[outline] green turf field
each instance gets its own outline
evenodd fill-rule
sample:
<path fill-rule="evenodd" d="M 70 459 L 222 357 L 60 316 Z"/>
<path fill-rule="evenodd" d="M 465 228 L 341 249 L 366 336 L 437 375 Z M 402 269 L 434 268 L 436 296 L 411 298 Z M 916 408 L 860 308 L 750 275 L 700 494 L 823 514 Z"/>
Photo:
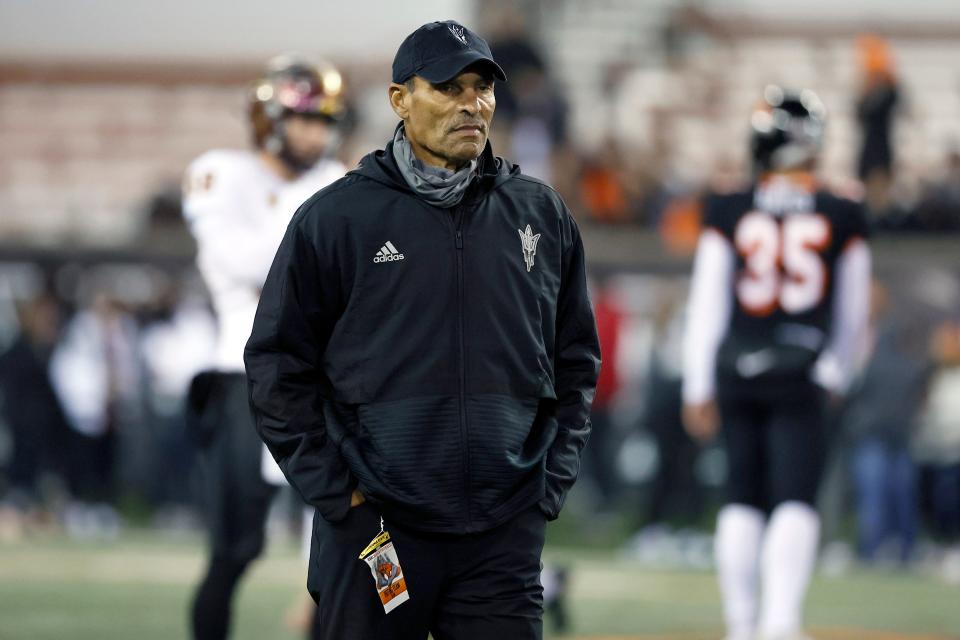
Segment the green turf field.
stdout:
<path fill-rule="evenodd" d="M 186 637 L 186 608 L 192 586 L 202 567 L 202 548 L 199 536 L 172 541 L 152 533 L 128 533 L 117 543 L 77 543 L 58 538 L 0 544 L 0 640 L 174 640 Z M 605 639 L 670 638 L 689 640 L 720 637 L 720 608 L 714 580 L 709 573 L 649 571 L 632 562 L 620 561 L 613 552 L 550 547 L 546 560 L 565 564 L 573 569 L 572 615 L 577 638 Z M 808 618 L 817 638 L 851 640 L 894 640 L 960 637 L 960 590 L 922 576 L 856 573 L 840 578 L 817 578 L 809 598 Z M 283 628 L 282 615 L 299 592 L 305 570 L 293 545 L 274 544 L 266 558 L 259 562 L 243 586 L 237 606 L 236 640 L 291 640 L 297 637 Z"/>

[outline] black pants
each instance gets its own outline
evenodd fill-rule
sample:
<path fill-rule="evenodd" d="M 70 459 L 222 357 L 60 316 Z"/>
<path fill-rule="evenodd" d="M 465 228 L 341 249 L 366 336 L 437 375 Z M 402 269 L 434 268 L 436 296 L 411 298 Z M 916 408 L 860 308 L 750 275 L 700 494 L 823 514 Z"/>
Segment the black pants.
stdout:
<path fill-rule="evenodd" d="M 682 420 L 682 408 L 681 383 L 679 379 L 666 377 L 660 367 L 656 366 L 651 369 L 643 423 L 656 442 L 658 457 L 657 470 L 652 484 L 648 506 L 642 512 L 642 520 L 639 525 L 668 522 L 674 525 L 690 525 L 698 520 L 703 507 L 703 491 L 694 474 L 695 463 L 700 451 L 699 445 L 691 438 L 684 428 Z"/>
<path fill-rule="evenodd" d="M 332 525 L 316 515 L 307 587 L 320 608 L 321 639 L 326 640 L 426 640 L 429 631 L 435 640 L 538 640 L 542 637 L 543 597 L 539 578 L 546 521 L 535 505 L 499 527 L 483 533 L 457 536 L 417 533 L 385 522 L 396 549 L 411 599 L 385 615 L 368 565 L 357 557 L 380 530 L 380 516 L 375 507 L 365 503 L 351 509 L 344 520 Z"/>
<path fill-rule="evenodd" d="M 759 397 L 754 394 L 719 391 L 723 441 L 728 459 L 727 502 L 748 505 L 767 512 L 786 501 L 798 501 L 813 505 L 824 468 L 827 450 L 825 432 L 825 393 L 813 385 L 798 384 L 789 395 L 775 397 Z"/>
<path fill-rule="evenodd" d="M 237 560 L 251 560 L 260 555 L 264 545 L 266 520 L 270 504 L 277 489 L 262 478 L 262 442 L 256 432 L 248 405 L 246 378 L 241 375 L 224 375 L 225 392 L 220 399 L 222 411 L 219 428 L 205 454 L 204 465 L 205 488 L 207 492 L 206 514 L 210 532 L 213 555 L 225 555 Z"/>
<path fill-rule="evenodd" d="M 195 595 L 191 610 L 192 636 L 198 640 L 222 640 L 228 636 L 232 613 L 231 606 L 236 587 L 250 563 L 261 554 L 265 541 L 265 526 L 271 500 L 277 489 L 263 480 L 261 472 L 262 444 L 255 430 L 249 409 L 245 376 L 224 374 L 216 378 L 217 391 L 203 411 L 210 411 L 216 425 L 202 456 L 203 481 L 205 492 L 205 514 L 209 530 L 211 552 L 209 565 Z"/>

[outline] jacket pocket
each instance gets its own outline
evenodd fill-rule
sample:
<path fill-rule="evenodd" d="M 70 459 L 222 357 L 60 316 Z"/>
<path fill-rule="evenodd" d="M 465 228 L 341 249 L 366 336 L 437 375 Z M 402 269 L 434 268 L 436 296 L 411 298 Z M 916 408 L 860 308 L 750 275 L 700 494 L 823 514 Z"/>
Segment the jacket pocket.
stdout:
<path fill-rule="evenodd" d="M 460 504 L 463 492 L 462 449 L 459 421 L 459 408 L 455 396 L 424 396 L 395 401 L 368 403 L 357 408 L 357 447 L 363 458 L 359 463 L 366 467 L 361 471 L 368 480 L 371 497 L 376 502 L 386 502 L 423 517 L 433 517 Z"/>
<path fill-rule="evenodd" d="M 505 395 L 484 394 L 472 396 L 468 399 L 468 407 L 471 501 L 478 512 L 490 511 L 518 496 L 532 482 L 543 475 L 543 460 L 556 435 L 557 425 L 554 413 L 555 401 L 550 398 L 517 398 Z"/>

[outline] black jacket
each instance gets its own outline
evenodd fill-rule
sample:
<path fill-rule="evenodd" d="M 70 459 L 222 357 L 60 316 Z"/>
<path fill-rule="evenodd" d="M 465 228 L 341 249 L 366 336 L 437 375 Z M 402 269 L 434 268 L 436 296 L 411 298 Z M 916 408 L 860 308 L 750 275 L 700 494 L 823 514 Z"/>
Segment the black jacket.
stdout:
<path fill-rule="evenodd" d="M 291 484 L 330 522 L 344 518 L 356 486 L 387 518 L 422 531 L 462 533 L 488 530 L 537 502 L 548 517 L 555 518 L 579 470 L 579 457 L 590 431 L 589 412 L 599 368 L 599 345 L 586 287 L 583 248 L 576 224 L 556 192 L 485 149 L 479 164 L 479 175 L 459 205 L 448 210 L 431 206 L 414 194 L 400 175 L 389 146 L 364 158 L 359 167 L 307 200 L 292 219 L 265 284 L 245 359 L 257 429 Z M 521 238 L 528 226 L 538 238 L 532 269 L 527 270 Z"/>

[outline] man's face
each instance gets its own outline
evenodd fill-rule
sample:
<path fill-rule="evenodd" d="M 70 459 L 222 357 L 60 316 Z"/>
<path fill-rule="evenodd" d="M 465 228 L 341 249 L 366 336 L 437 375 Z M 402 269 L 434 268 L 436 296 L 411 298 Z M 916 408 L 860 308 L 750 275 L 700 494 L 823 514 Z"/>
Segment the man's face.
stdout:
<path fill-rule="evenodd" d="M 413 79 L 413 91 L 406 85 L 392 84 L 390 91 L 391 104 L 399 117 L 404 120 L 406 137 L 410 142 L 417 157 L 428 164 L 455 170 L 479 156 L 485 147 L 496 104 L 493 78 L 469 68 L 449 81 L 433 84 L 415 75 Z"/>
<path fill-rule="evenodd" d="M 323 156 L 331 142 L 333 135 L 333 131 L 331 125 L 320 117 L 292 114 L 284 118 L 284 134 L 286 142 L 287 153 L 295 159 L 300 166 L 307 167 L 312 166 Z"/>

